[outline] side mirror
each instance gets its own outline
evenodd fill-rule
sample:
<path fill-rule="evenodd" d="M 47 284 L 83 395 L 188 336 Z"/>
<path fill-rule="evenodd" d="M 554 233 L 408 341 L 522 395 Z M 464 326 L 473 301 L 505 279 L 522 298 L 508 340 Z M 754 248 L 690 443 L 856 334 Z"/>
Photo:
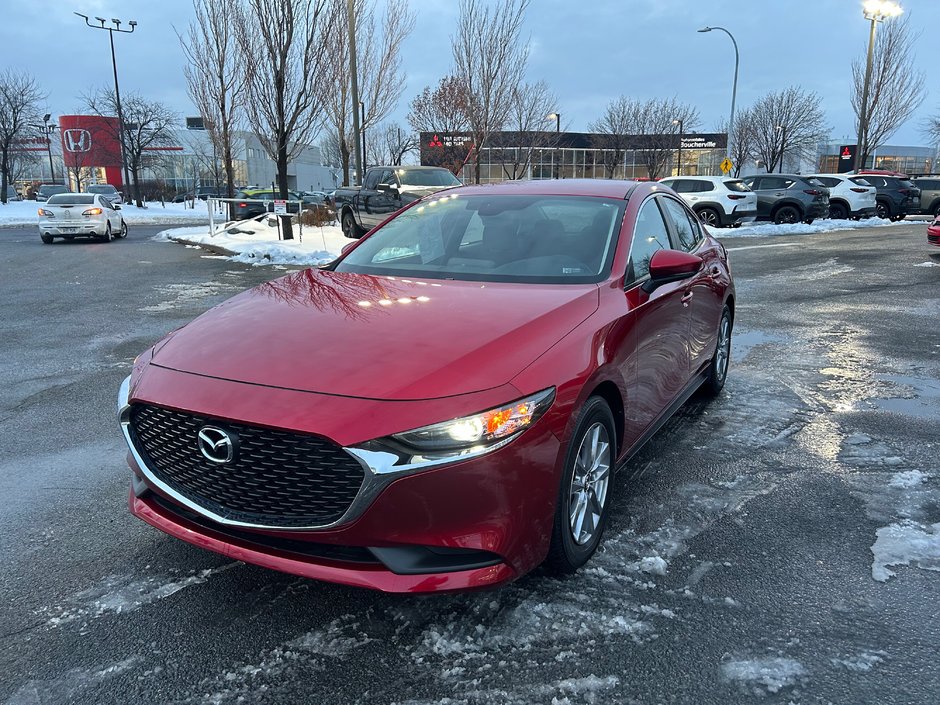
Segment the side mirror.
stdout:
<path fill-rule="evenodd" d="M 341 248 L 341 255 L 344 255 L 350 250 L 358 243 L 355 242 L 351 242 L 346 244 Z"/>
<path fill-rule="evenodd" d="M 664 284 L 692 277 L 700 270 L 703 264 L 703 259 L 696 255 L 675 250 L 663 249 L 655 252 L 651 258 L 649 267 L 650 279 L 642 285 L 641 289 L 647 293 L 652 293 L 655 289 Z"/>
<path fill-rule="evenodd" d="M 115 204 L 112 206 L 114 210 L 121 210 L 121 205 L 119 204 Z"/>

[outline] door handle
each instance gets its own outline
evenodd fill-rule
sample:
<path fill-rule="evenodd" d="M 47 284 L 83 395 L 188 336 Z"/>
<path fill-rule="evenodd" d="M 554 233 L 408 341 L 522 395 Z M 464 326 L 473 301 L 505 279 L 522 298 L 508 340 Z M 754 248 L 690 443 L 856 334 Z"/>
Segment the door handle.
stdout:
<path fill-rule="evenodd" d="M 679 299 L 684 307 L 687 307 L 689 303 L 693 296 L 693 292 L 688 292 Z"/>

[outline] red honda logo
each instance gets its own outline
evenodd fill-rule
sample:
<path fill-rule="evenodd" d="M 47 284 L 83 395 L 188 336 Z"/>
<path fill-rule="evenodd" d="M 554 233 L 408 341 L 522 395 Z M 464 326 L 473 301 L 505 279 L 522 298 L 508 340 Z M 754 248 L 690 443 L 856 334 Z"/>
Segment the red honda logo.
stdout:
<path fill-rule="evenodd" d="M 436 133 L 428 144 L 429 147 L 443 148 L 444 145 Z"/>

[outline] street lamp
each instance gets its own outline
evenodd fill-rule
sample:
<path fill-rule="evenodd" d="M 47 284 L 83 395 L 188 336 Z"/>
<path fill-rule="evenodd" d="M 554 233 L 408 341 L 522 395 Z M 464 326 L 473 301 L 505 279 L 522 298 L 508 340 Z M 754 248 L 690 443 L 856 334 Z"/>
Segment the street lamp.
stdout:
<path fill-rule="evenodd" d="M 888 0 L 867 0 L 863 7 L 863 17 L 871 22 L 865 75 L 862 98 L 859 111 L 859 120 L 854 165 L 856 171 L 865 167 L 864 162 L 859 162 L 862 156 L 862 150 L 867 141 L 868 121 L 870 117 L 868 113 L 868 101 L 877 23 L 898 16 L 903 13 L 903 9 L 895 2 Z"/>
<path fill-rule="evenodd" d="M 360 129 L 359 114 L 355 107 L 359 100 L 356 42 L 355 15 L 354 0 L 347 0 L 347 15 L 350 71 L 350 82 L 353 119 L 353 134 L 358 136 Z M 359 186 L 363 184 L 363 150 L 358 139 L 355 139 L 355 152 L 357 179 Z"/>
<path fill-rule="evenodd" d="M 677 170 L 676 175 L 679 176 L 681 175 L 682 164 L 681 160 L 682 150 L 683 126 L 683 119 L 672 119 L 672 125 L 678 125 L 679 129 L 678 151 L 677 160 Z"/>
<path fill-rule="evenodd" d="M 554 112 L 545 117 L 548 120 L 554 119 L 556 122 L 556 135 L 560 134 L 560 112 Z M 560 147 L 557 143 L 557 138 L 556 140 L 555 149 L 553 153 L 553 165 L 554 163 L 554 152 L 559 152 L 559 158 L 561 158 Z M 556 165 L 554 168 L 554 178 L 558 180 L 559 174 L 559 170 Z"/>
<path fill-rule="evenodd" d="M 735 65 L 732 94 L 730 115 L 728 127 L 727 146 L 727 153 L 726 155 L 730 161 L 732 154 L 732 138 L 734 123 L 737 80 L 738 80 L 739 54 L 738 47 L 734 37 L 728 30 L 722 27 L 711 27 L 707 26 L 696 31 L 702 33 L 709 32 L 713 30 L 718 30 L 727 34 L 733 43 L 735 52 Z"/>
<path fill-rule="evenodd" d="M 775 130 L 780 131 L 781 133 L 781 141 L 780 160 L 779 164 L 778 173 L 782 173 L 783 169 L 782 170 L 783 165 L 786 143 L 786 139 L 787 129 L 785 125 L 775 125 Z"/>
<path fill-rule="evenodd" d="M 55 176 L 52 156 L 51 141 L 51 135 L 57 127 L 54 123 L 50 125 L 51 114 L 45 114 L 42 119 L 42 125 L 31 123 L 29 125 L 38 129 L 42 129 L 44 136 L 46 142 L 50 169 L 50 179 L 51 183 L 55 183 Z"/>
<path fill-rule="evenodd" d="M 121 149 L 121 162 L 126 191 L 130 189 L 130 181 L 126 158 L 125 129 L 120 96 L 113 35 L 114 32 L 125 33 L 134 33 L 138 22 L 132 20 L 128 22 L 130 29 L 121 29 L 121 20 L 113 18 L 111 20 L 113 26 L 105 26 L 106 19 L 99 17 L 95 17 L 99 24 L 95 25 L 90 22 L 88 16 L 75 12 L 74 14 L 84 19 L 88 27 L 95 29 L 101 29 L 109 32 L 115 90 L 115 97 L 119 125 L 119 138 Z"/>
<path fill-rule="evenodd" d="M 367 159 L 366 154 L 366 138 L 365 115 L 365 105 L 363 101 L 359 101 L 359 105 L 361 114 L 361 140 L 362 162 L 362 169 L 366 169 L 366 163 Z"/>

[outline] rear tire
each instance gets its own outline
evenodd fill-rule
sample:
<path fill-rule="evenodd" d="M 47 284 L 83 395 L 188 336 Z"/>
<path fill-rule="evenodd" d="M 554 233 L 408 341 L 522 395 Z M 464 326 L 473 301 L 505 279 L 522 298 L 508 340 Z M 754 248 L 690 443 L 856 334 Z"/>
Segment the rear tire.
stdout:
<path fill-rule="evenodd" d="M 109 221 L 106 225 L 105 234 L 100 238 L 105 242 L 111 242 L 113 239 L 113 234 Z"/>
<path fill-rule="evenodd" d="M 708 375 L 701 388 L 704 393 L 709 396 L 717 396 L 722 390 L 725 383 L 730 362 L 731 346 L 732 324 L 730 308 L 726 305 L 722 309 L 722 314 L 719 324 L 715 352 L 708 370 Z"/>
<path fill-rule="evenodd" d="M 41 241 L 45 244 L 51 244 L 55 241 L 53 236 L 48 234 L 43 233 L 39 236 L 41 237 Z"/>
<path fill-rule="evenodd" d="M 834 204 L 830 204 L 829 213 L 830 219 L 847 219 L 849 215 L 848 209 L 843 205 L 839 203 Z"/>
<path fill-rule="evenodd" d="M 773 219 L 776 224 L 792 224 L 800 222 L 801 216 L 798 210 L 794 206 L 784 205 L 779 208 L 774 214 Z"/>
<path fill-rule="evenodd" d="M 700 209 L 697 213 L 699 218 L 705 226 L 716 227 L 721 227 L 721 223 L 720 214 L 715 209 L 708 207 Z"/>
<path fill-rule="evenodd" d="M 360 238 L 362 236 L 363 232 L 356 222 L 352 212 L 347 210 L 343 213 L 341 221 L 341 227 L 344 234 L 347 238 L 356 239 Z"/>
<path fill-rule="evenodd" d="M 616 433 L 613 415 L 606 401 L 594 395 L 586 403 L 582 409 L 567 449 L 554 520 L 551 542 L 546 563 L 547 569 L 556 574 L 571 574 L 587 562 L 598 548 L 608 520 L 613 487 L 612 478 L 616 456 Z"/>
<path fill-rule="evenodd" d="M 882 201 L 878 201 L 876 204 L 876 217 L 883 219 L 891 219 L 891 212 L 889 207 L 886 203 Z"/>

